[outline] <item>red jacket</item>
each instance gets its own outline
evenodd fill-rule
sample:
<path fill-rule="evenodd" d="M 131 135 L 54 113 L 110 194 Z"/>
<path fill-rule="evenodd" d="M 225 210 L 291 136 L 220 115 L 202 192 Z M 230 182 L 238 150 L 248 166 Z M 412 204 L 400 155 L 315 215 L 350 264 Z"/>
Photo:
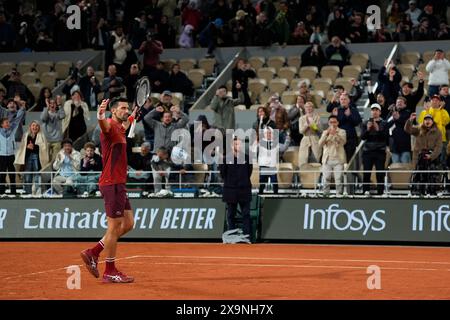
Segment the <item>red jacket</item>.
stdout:
<path fill-rule="evenodd" d="M 157 40 L 154 40 L 150 41 L 144 41 L 141 45 L 139 49 L 139 54 L 144 54 L 144 65 L 147 66 L 151 66 L 156 67 L 156 65 L 159 61 L 159 57 L 160 55 L 163 51 L 163 46 L 161 42 Z"/>
<path fill-rule="evenodd" d="M 182 24 L 185 25 L 189 24 L 193 26 L 195 31 L 199 31 L 200 24 L 201 20 L 201 15 L 200 11 L 196 9 L 192 9 L 188 7 L 187 7 L 183 10 L 182 15 Z"/>

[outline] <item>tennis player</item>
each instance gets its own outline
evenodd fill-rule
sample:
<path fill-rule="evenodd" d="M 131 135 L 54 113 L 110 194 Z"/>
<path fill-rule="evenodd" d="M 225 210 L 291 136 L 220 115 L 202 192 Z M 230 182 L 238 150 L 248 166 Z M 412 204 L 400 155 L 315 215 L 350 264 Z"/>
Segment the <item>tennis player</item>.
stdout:
<path fill-rule="evenodd" d="M 101 132 L 100 136 L 103 165 L 103 170 L 99 180 L 99 188 L 104 200 L 108 226 L 105 236 L 92 248 L 82 251 L 81 256 L 89 272 L 97 278 L 99 277 L 99 272 L 97 266 L 100 253 L 105 249 L 106 257 L 106 267 L 103 276 L 103 282 L 112 283 L 130 283 L 134 281 L 134 278 L 123 273 L 118 270 L 115 265 L 116 250 L 118 239 L 134 228 L 134 222 L 133 213 L 126 193 L 127 163 L 126 140 L 125 132 L 135 118 L 136 108 L 131 116 L 129 113 L 129 106 L 127 100 L 123 98 L 115 98 L 110 101 L 104 99 L 98 109 L 97 116 Z M 106 111 L 108 104 L 113 117 L 106 120 Z"/>

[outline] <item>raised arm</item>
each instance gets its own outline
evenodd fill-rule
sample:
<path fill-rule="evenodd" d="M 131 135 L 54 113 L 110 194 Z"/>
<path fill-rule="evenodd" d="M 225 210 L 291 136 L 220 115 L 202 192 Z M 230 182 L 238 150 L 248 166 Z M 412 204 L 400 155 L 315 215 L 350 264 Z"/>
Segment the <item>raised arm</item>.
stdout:
<path fill-rule="evenodd" d="M 108 105 L 110 100 L 108 99 L 104 99 L 98 108 L 97 115 L 98 122 L 100 127 L 100 130 L 105 134 L 109 132 L 111 127 L 109 123 L 106 119 L 106 109 Z"/>

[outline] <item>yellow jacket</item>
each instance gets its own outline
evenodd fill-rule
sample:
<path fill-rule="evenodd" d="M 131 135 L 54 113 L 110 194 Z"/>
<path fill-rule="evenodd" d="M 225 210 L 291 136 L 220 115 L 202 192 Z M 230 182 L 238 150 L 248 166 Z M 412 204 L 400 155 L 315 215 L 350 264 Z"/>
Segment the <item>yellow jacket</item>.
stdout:
<path fill-rule="evenodd" d="M 421 124 L 423 123 L 425 115 L 429 114 L 433 116 L 433 119 L 436 124 L 442 135 L 442 140 L 443 142 L 447 141 L 446 136 L 446 125 L 450 123 L 450 117 L 448 113 L 445 109 L 441 108 L 439 109 L 431 108 L 427 109 L 429 110 L 423 110 L 420 114 L 418 119 L 418 123 Z"/>

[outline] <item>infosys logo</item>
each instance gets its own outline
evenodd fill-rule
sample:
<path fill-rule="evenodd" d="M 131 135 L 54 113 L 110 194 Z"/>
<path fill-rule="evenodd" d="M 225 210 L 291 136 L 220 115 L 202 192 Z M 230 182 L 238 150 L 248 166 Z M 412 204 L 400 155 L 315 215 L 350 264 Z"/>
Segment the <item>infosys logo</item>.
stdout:
<path fill-rule="evenodd" d="M 382 217 L 386 214 L 385 210 L 377 210 L 371 213 L 367 213 L 362 209 L 357 209 L 350 211 L 339 207 L 339 204 L 330 204 L 326 209 L 317 209 L 311 208 L 309 203 L 306 203 L 304 209 L 304 221 L 303 226 L 304 230 L 326 230 L 349 231 L 360 232 L 365 236 L 369 231 L 378 232 L 383 231 L 387 225 Z"/>

